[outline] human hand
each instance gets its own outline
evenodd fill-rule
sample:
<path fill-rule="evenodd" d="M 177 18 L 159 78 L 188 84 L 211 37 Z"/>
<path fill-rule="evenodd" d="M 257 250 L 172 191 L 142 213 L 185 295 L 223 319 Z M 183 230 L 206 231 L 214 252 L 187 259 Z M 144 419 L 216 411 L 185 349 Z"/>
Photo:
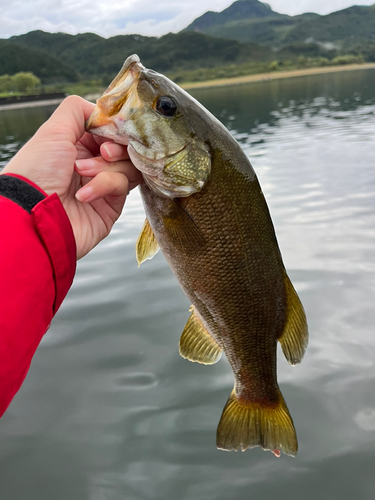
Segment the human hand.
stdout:
<path fill-rule="evenodd" d="M 140 172 L 130 162 L 126 147 L 93 136 L 85 132 L 85 124 L 95 105 L 75 95 L 64 100 L 50 118 L 42 125 L 31 139 L 14 157 L 3 170 L 2 174 L 14 173 L 25 177 L 34 182 L 49 195 L 56 192 L 64 207 L 72 225 L 77 247 L 77 260 L 85 255 L 105 237 L 109 234 L 114 223 L 120 215 L 129 191 L 139 184 L 142 179 Z"/>

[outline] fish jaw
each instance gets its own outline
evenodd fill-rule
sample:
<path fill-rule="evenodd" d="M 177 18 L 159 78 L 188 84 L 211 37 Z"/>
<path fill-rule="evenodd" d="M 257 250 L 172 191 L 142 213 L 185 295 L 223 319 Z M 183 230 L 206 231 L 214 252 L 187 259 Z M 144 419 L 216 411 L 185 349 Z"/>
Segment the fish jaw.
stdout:
<path fill-rule="evenodd" d="M 93 112 L 90 116 L 86 123 L 86 131 L 90 132 L 91 134 L 106 138 L 120 144 L 128 145 L 129 140 L 128 136 L 119 133 L 118 128 L 114 120 L 102 113 L 98 107 L 96 107 Z"/>
<path fill-rule="evenodd" d="M 184 123 L 183 113 L 179 112 L 175 117 L 169 119 L 158 112 L 156 104 L 161 96 L 173 96 L 176 100 L 183 91 L 168 79 L 151 70 L 147 70 L 141 63 L 138 56 L 133 55 L 126 60 L 120 72 L 97 103 L 92 114 L 86 124 L 86 130 L 92 134 L 107 138 L 119 144 L 127 145 L 129 155 L 137 169 L 141 171 L 148 186 L 160 196 L 172 198 L 189 196 L 201 190 L 208 179 L 211 169 L 211 156 L 208 145 L 197 138 L 192 128 Z"/>
<path fill-rule="evenodd" d="M 148 71 L 141 63 L 137 54 L 128 57 L 119 73 L 102 96 L 97 101 L 95 108 L 86 123 L 86 130 L 92 134 L 107 138 L 117 143 L 125 145 L 131 145 L 135 155 L 147 162 L 144 170 L 141 161 L 134 161 L 138 169 L 145 173 L 149 173 L 152 163 L 155 162 L 153 175 L 157 175 L 166 155 L 156 140 L 147 140 L 135 124 L 135 120 L 142 121 L 142 129 L 147 129 L 147 124 L 150 120 L 150 116 L 142 117 L 146 114 L 145 106 L 138 94 L 138 87 L 142 74 Z"/>

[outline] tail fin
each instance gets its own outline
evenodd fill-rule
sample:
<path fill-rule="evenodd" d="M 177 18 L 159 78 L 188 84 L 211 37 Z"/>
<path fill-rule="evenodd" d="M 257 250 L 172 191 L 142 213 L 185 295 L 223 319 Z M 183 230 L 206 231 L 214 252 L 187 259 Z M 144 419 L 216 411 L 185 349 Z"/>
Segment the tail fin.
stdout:
<path fill-rule="evenodd" d="M 293 422 L 281 392 L 278 389 L 279 397 L 279 403 L 274 408 L 257 403 L 244 403 L 239 401 L 234 390 L 233 390 L 223 411 L 217 431 L 217 448 L 229 451 L 236 451 L 241 448 L 244 451 L 249 448 L 259 446 L 263 449 L 272 451 L 277 456 L 279 456 L 279 449 L 289 456 L 296 456 L 298 449 L 297 438 Z"/>

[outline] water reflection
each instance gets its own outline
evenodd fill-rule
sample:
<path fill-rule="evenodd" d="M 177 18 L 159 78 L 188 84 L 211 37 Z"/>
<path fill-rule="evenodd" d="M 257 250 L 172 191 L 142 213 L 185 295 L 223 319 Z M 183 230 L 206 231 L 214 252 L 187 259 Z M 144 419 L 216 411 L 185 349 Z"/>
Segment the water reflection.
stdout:
<path fill-rule="evenodd" d="M 335 117 L 337 111 L 344 113 L 340 115 L 341 120 L 350 112 L 364 105 L 375 104 L 373 88 L 374 70 L 364 72 L 327 74 L 293 78 L 288 80 L 276 80 L 248 85 L 240 85 L 229 88 L 224 87 L 213 89 L 203 89 L 194 91 L 194 96 L 201 100 L 210 111 L 221 119 L 226 126 L 246 135 L 257 132 L 265 123 L 270 127 L 276 126 L 280 117 L 303 117 L 305 111 L 314 116 L 321 113 L 325 116 Z"/>
<path fill-rule="evenodd" d="M 375 436 L 375 379 L 374 294 L 375 188 L 373 150 L 375 139 L 374 71 L 360 71 L 197 91 L 194 95 L 229 127 L 250 157 L 270 206 L 285 264 L 306 308 L 312 339 L 304 362 L 293 370 L 279 353 L 279 379 L 298 431 L 300 450 L 297 459 L 278 459 L 257 449 L 241 454 L 217 452 L 214 443 L 217 423 L 234 381 L 227 361 L 208 367 L 190 363 L 178 357 L 178 338 L 188 317 L 188 302 L 160 253 L 138 270 L 133 249 L 144 218 L 139 193 L 133 193 L 111 236 L 80 263 L 75 283 L 36 356 L 27 381 L 0 423 L 0 477 L 1 499 L 12 500 L 16 498 L 69 500 L 134 499 L 240 499 L 289 498 L 372 499 L 375 486 L 373 471 Z M 44 108 L 32 111 L 0 112 L 0 148 L 3 164 L 53 110 Z"/>
<path fill-rule="evenodd" d="M 0 168 L 4 166 L 13 156 L 18 150 L 50 116 L 57 106 L 43 106 L 41 107 L 35 107 L 16 109 L 12 110 L 10 109 L 2 110 L 0 106 Z"/>

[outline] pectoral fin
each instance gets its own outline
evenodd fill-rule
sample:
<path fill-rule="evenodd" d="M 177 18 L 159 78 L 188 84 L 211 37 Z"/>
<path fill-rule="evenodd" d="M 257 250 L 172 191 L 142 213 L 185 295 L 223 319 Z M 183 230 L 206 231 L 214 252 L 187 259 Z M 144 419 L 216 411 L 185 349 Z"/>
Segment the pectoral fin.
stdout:
<path fill-rule="evenodd" d="M 187 210 L 179 200 L 175 198 L 173 208 L 167 215 L 166 214 L 163 218 L 164 227 L 173 243 L 178 249 L 182 248 L 189 251 L 198 251 L 205 243 L 205 239 L 203 234 L 198 226 Z"/>
<path fill-rule="evenodd" d="M 192 313 L 185 327 L 180 340 L 179 349 L 181 356 L 194 362 L 198 362 L 204 364 L 214 364 L 221 358 L 222 350 L 220 347 L 208 332 L 197 315 L 192 305 L 190 309 Z"/>
<path fill-rule="evenodd" d="M 136 246 L 136 256 L 138 264 L 138 267 L 146 260 L 152 259 L 153 257 L 160 249 L 153 232 L 151 227 L 147 218 L 146 218 L 142 229 L 137 241 Z"/>
<path fill-rule="evenodd" d="M 284 354 L 289 364 L 294 365 L 300 363 L 304 355 L 308 341 L 308 330 L 305 312 L 301 302 L 286 272 L 284 277 L 287 299 L 287 319 L 283 333 L 279 340 Z"/>

